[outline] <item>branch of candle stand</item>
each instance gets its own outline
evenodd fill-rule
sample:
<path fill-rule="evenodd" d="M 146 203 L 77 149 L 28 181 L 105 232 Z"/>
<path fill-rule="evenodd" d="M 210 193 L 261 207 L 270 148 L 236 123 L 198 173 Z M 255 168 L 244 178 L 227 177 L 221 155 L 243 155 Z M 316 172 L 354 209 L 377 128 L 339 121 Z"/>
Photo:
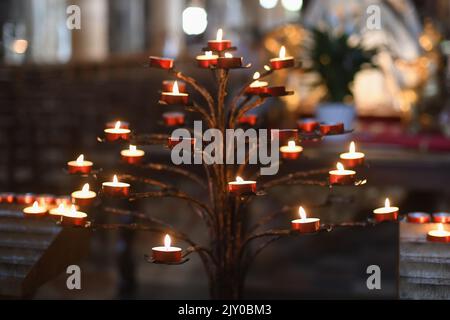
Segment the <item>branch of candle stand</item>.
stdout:
<path fill-rule="evenodd" d="M 193 78 L 183 74 L 184 73 L 172 69 L 171 71 L 173 72 L 176 77 L 184 81 L 192 86 L 197 92 L 201 94 L 206 101 L 207 103 L 213 119 L 217 118 L 216 117 L 214 106 L 215 105 L 213 97 L 211 95 L 207 89 L 201 85 Z"/>
<path fill-rule="evenodd" d="M 133 134 L 130 138 L 130 142 L 137 145 L 155 145 L 162 144 L 166 143 L 166 142 L 169 137 L 169 135 L 165 134 Z"/>
<path fill-rule="evenodd" d="M 244 96 L 247 89 L 255 80 L 252 77 L 252 79 L 243 85 L 243 86 L 238 93 L 233 99 L 230 106 L 230 115 L 231 115 L 236 112 L 238 101 Z M 273 73 L 273 70 L 269 70 L 261 74 L 259 80 L 260 80 L 268 76 Z"/>
<path fill-rule="evenodd" d="M 195 246 L 191 246 L 184 250 L 183 254 L 183 258 L 187 257 L 188 256 L 193 253 L 205 252 L 210 257 L 213 262 L 213 263 L 217 265 L 217 261 L 210 249 L 200 246 L 196 245 Z"/>
<path fill-rule="evenodd" d="M 230 114 L 230 118 L 229 123 L 230 128 L 234 128 L 235 124 L 235 121 L 238 121 L 244 114 L 261 105 L 269 98 L 265 97 L 259 97 L 258 99 L 251 103 L 246 105 L 244 105 L 239 109 L 233 110 L 235 111 Z"/>
<path fill-rule="evenodd" d="M 137 166 L 145 169 L 149 169 L 157 171 L 164 171 L 173 173 L 181 175 L 197 183 L 203 187 L 205 187 L 205 183 L 202 178 L 193 173 L 190 172 L 190 171 L 169 165 L 157 163 L 146 163 L 144 164 L 137 164 Z"/>
<path fill-rule="evenodd" d="M 160 227 L 155 227 L 136 223 L 126 224 L 119 224 L 94 224 L 90 227 L 95 230 L 103 229 L 106 230 L 111 230 L 126 229 L 136 231 L 145 231 L 164 234 L 168 234 L 174 238 L 185 242 L 189 244 L 190 248 L 195 248 L 195 251 L 204 259 L 203 253 L 207 254 L 207 255 L 214 264 L 217 261 L 213 255 L 211 250 L 205 247 L 199 245 L 191 239 L 185 234 L 171 227 L 164 226 Z M 207 266 L 206 260 L 204 261 L 206 268 Z M 193 251 L 188 253 L 189 254 L 193 252 Z"/>
<path fill-rule="evenodd" d="M 214 128 L 215 126 L 215 124 L 213 120 L 203 108 L 196 103 L 194 101 L 192 106 L 185 106 L 185 110 L 191 112 L 195 112 L 200 113 L 205 121 L 207 121 L 208 127 L 210 128 Z"/>
<path fill-rule="evenodd" d="M 286 175 L 279 178 L 274 179 L 264 183 L 260 187 L 265 190 L 270 188 L 288 183 L 290 182 L 288 181 L 294 181 L 298 178 L 301 178 L 325 174 L 329 172 L 329 169 L 316 169 L 312 170 L 298 172 L 290 173 Z"/>
<path fill-rule="evenodd" d="M 256 222 L 253 226 L 249 228 L 248 232 L 249 234 L 253 232 L 259 228 L 260 227 L 268 223 L 274 219 L 276 217 L 282 214 L 293 212 L 299 206 L 295 207 L 289 206 L 284 206 L 283 208 L 270 214 L 264 216 Z"/>
<path fill-rule="evenodd" d="M 207 214 L 211 221 L 215 221 L 213 213 L 209 206 L 194 198 L 193 198 L 186 194 L 178 191 L 176 192 L 168 190 L 169 191 L 158 191 L 148 192 L 136 193 L 132 195 L 128 200 L 133 201 L 140 199 L 153 198 L 160 198 L 169 197 L 181 199 L 192 203 L 204 210 Z"/>
<path fill-rule="evenodd" d="M 117 177 L 121 180 L 141 182 L 142 183 L 154 186 L 161 188 L 165 190 L 178 190 L 175 186 L 167 184 L 163 182 L 159 181 L 149 178 L 138 177 L 128 174 L 121 174 Z"/>

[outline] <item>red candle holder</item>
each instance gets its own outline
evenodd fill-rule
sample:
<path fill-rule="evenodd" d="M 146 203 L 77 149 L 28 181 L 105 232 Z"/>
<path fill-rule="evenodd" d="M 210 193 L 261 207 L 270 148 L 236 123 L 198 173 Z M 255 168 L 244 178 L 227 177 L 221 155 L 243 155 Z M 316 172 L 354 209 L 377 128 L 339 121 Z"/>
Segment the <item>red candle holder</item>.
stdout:
<path fill-rule="evenodd" d="M 82 153 L 77 159 L 73 161 L 69 161 L 67 164 L 68 173 L 71 174 L 89 174 L 91 171 L 93 166 L 93 162 L 84 160 L 84 156 Z"/>
<path fill-rule="evenodd" d="M 120 140 L 128 141 L 131 131 L 130 129 L 121 127 L 121 121 L 117 121 L 114 127 L 112 128 L 107 128 L 104 130 L 105 138 L 107 141 L 112 142 Z"/>
<path fill-rule="evenodd" d="M 313 233 L 319 231 L 320 227 L 320 219 L 316 218 L 308 218 L 306 217 L 306 213 L 302 206 L 301 208 L 300 206 L 299 211 L 300 219 L 292 220 L 291 223 L 291 227 L 292 229 L 301 233 Z"/>
<path fill-rule="evenodd" d="M 203 68 L 208 68 L 215 67 L 217 64 L 217 59 L 220 57 L 217 55 L 213 55 L 211 51 L 207 51 L 206 53 L 205 51 L 205 55 L 200 55 L 196 57 L 198 67 Z"/>
<path fill-rule="evenodd" d="M 445 230 L 443 224 L 439 223 L 441 224 L 438 224 L 438 229 L 436 230 L 432 230 L 427 233 L 427 240 L 432 242 L 449 243 L 450 243 L 450 232 Z"/>
<path fill-rule="evenodd" d="M 246 124 L 250 126 L 255 126 L 257 122 L 258 118 L 259 117 L 255 114 L 251 114 L 247 115 L 244 115 L 239 118 L 238 122 L 241 124 Z"/>
<path fill-rule="evenodd" d="M 217 68 L 226 69 L 228 69 L 241 68 L 243 64 L 243 58 L 241 57 L 234 57 L 227 54 L 226 53 L 225 57 L 219 57 L 217 60 Z"/>
<path fill-rule="evenodd" d="M 125 163 L 133 165 L 133 164 L 137 164 L 141 163 L 144 158 L 145 154 L 146 153 L 142 150 L 137 149 L 135 145 L 131 145 L 130 144 L 129 149 L 121 150 L 121 155 L 122 161 L 126 162 Z"/>
<path fill-rule="evenodd" d="M 279 57 L 271 59 L 270 60 L 271 69 L 276 70 L 293 67 L 295 65 L 295 61 L 293 57 L 291 56 L 286 57 L 286 51 L 284 46 L 282 46 L 279 53 Z"/>
<path fill-rule="evenodd" d="M 295 141 L 289 141 L 287 146 L 284 146 L 280 147 L 280 154 L 281 152 L 282 159 L 289 160 L 294 160 L 298 159 L 303 151 L 303 147 L 295 145 Z"/>
<path fill-rule="evenodd" d="M 180 112 L 166 112 L 162 114 L 162 115 L 165 125 L 170 127 L 177 126 L 183 126 L 185 122 L 185 117 L 184 113 Z"/>
<path fill-rule="evenodd" d="M 119 182 L 116 175 L 115 174 L 112 182 L 106 182 L 102 183 L 102 190 L 105 195 L 112 197 L 128 197 L 130 192 L 130 184 L 121 182 Z"/>
<path fill-rule="evenodd" d="M 162 83 L 162 91 L 165 92 L 173 92 L 174 88 L 175 82 L 177 82 L 178 90 L 181 93 L 185 93 L 187 92 L 186 83 L 182 81 L 174 80 L 164 80 Z"/>
<path fill-rule="evenodd" d="M 21 205 L 29 205 L 33 203 L 36 199 L 36 197 L 34 194 L 30 193 L 26 193 L 24 194 L 17 194 L 16 197 L 16 202 Z"/>
<path fill-rule="evenodd" d="M 0 196 L 0 202 L 3 203 L 11 204 L 14 203 L 16 194 L 12 193 L 1 193 Z"/>
<path fill-rule="evenodd" d="M 96 193 L 94 191 L 90 191 L 89 188 L 89 184 L 85 184 L 81 190 L 76 191 L 71 194 L 72 203 L 73 203 L 78 206 L 83 207 L 89 206 L 92 204 L 96 197 Z"/>
<path fill-rule="evenodd" d="M 344 124 L 342 123 L 321 123 L 320 126 L 320 131 L 322 135 L 329 135 L 336 134 L 340 134 L 344 132 Z"/>
<path fill-rule="evenodd" d="M 352 170 L 345 170 L 343 165 L 342 164 L 338 162 L 337 166 L 337 170 L 335 170 L 329 171 L 329 181 L 331 185 L 346 185 L 353 184 L 355 180 L 355 178 L 356 172 Z"/>
<path fill-rule="evenodd" d="M 166 92 L 162 92 L 160 98 L 160 100 L 170 105 L 187 105 L 189 101 L 189 95 L 186 93 L 180 93 Z"/>
<path fill-rule="evenodd" d="M 260 76 L 260 74 L 259 72 L 255 72 L 253 76 L 254 81 L 246 88 L 245 93 L 245 94 L 250 95 L 263 95 L 264 93 L 264 87 L 265 89 L 268 85 L 268 82 L 259 80 Z"/>
<path fill-rule="evenodd" d="M 426 223 L 430 222 L 431 219 L 430 214 L 422 212 L 413 212 L 407 214 L 407 221 L 410 223 L 420 223 L 418 224 Z"/>
<path fill-rule="evenodd" d="M 319 122 L 313 119 L 304 119 L 302 120 L 298 120 L 297 123 L 298 129 L 303 132 L 310 133 L 311 133 L 318 129 L 319 127 Z"/>
<path fill-rule="evenodd" d="M 277 97 L 284 96 L 292 94 L 292 92 L 285 90 L 287 89 L 283 86 L 273 86 L 271 87 L 267 87 L 261 88 L 262 94 L 265 95 L 273 97 Z"/>
<path fill-rule="evenodd" d="M 343 163 L 345 167 L 352 168 L 358 167 L 363 165 L 365 160 L 365 154 L 361 152 L 356 152 L 356 150 L 355 143 L 352 141 L 349 148 L 349 152 L 344 153 L 340 154 L 340 159 L 341 163 Z"/>
<path fill-rule="evenodd" d="M 177 145 L 183 141 L 189 141 L 193 149 L 194 149 L 195 145 L 195 138 L 185 138 L 173 137 L 169 137 L 167 146 L 171 149 L 175 147 Z"/>
<path fill-rule="evenodd" d="M 236 181 L 230 182 L 228 184 L 228 189 L 230 193 L 237 195 L 253 193 L 256 193 L 256 181 L 246 181 L 242 179 L 238 177 L 237 176 Z"/>
<path fill-rule="evenodd" d="M 433 213 L 433 222 L 440 223 L 450 223 L 450 213 L 446 212 L 436 212 L 438 213 Z"/>
<path fill-rule="evenodd" d="M 159 57 L 154 56 L 150 56 L 150 60 L 149 64 L 151 68 L 152 67 L 164 69 L 168 70 L 173 68 L 174 62 L 174 60 L 169 58 Z"/>
<path fill-rule="evenodd" d="M 389 199 L 385 199 L 385 206 L 377 209 L 373 210 L 373 213 L 375 221 L 379 222 L 388 221 L 392 221 L 397 220 L 399 211 L 399 207 L 392 207 L 391 208 Z"/>
<path fill-rule="evenodd" d="M 85 226 L 87 221 L 87 214 L 83 212 L 77 211 L 75 207 L 71 207 L 73 208 L 71 210 L 67 210 L 62 216 L 61 214 L 61 225 L 66 226 Z"/>

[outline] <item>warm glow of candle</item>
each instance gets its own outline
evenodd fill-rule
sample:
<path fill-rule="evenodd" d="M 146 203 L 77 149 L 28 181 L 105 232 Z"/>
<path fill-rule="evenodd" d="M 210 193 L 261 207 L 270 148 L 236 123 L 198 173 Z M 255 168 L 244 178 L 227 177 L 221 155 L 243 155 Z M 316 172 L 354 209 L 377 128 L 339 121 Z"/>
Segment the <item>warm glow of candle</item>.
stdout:
<path fill-rule="evenodd" d="M 117 121 L 115 125 L 114 129 L 117 130 L 121 128 L 121 121 Z"/>
<path fill-rule="evenodd" d="M 84 161 L 84 156 L 82 153 L 76 160 L 77 165 L 82 166 Z"/>
<path fill-rule="evenodd" d="M 171 245 L 171 239 L 169 235 L 167 234 L 166 233 L 164 240 L 164 246 L 167 251 L 170 249 Z"/>
<path fill-rule="evenodd" d="M 260 74 L 259 72 L 255 72 L 253 76 L 253 80 L 254 80 L 250 85 L 251 88 L 255 88 L 266 87 L 268 86 L 268 84 L 267 82 L 258 80 L 260 78 Z"/>
<path fill-rule="evenodd" d="M 180 93 L 179 90 L 177 81 L 175 81 L 173 86 L 172 93 L 174 94 L 178 94 Z M 131 146 L 130 149 L 131 151 Z"/>
<path fill-rule="evenodd" d="M 26 214 L 34 214 L 41 215 L 46 213 L 47 209 L 45 206 L 40 205 L 38 201 L 34 201 L 32 206 L 24 208 L 23 211 Z"/>
<path fill-rule="evenodd" d="M 213 55 L 212 51 L 205 51 L 205 56 L 208 58 L 212 58 L 213 56 Z"/>
<path fill-rule="evenodd" d="M 222 41 L 223 37 L 223 31 L 220 27 L 217 32 L 216 39 L 216 41 Z"/>
<path fill-rule="evenodd" d="M 266 71 L 270 71 L 271 69 L 268 65 L 264 65 L 264 68 Z"/>
<path fill-rule="evenodd" d="M 35 210 L 39 210 L 40 208 L 38 201 L 34 201 L 33 206 L 32 204 L 32 209 Z"/>
<path fill-rule="evenodd" d="M 282 46 L 280 49 L 279 53 L 279 57 L 280 59 L 284 59 L 286 55 L 286 51 L 285 46 Z"/>
<path fill-rule="evenodd" d="M 338 162 L 337 163 L 337 167 L 336 165 L 337 171 L 343 171 L 341 172 L 345 171 L 345 169 L 342 163 Z"/>
<path fill-rule="evenodd" d="M 232 54 L 227 52 L 227 54 L 226 52 L 224 56 L 226 57 L 224 58 L 231 58 L 234 56 Z"/>
<path fill-rule="evenodd" d="M 89 188 L 90 188 L 88 183 L 87 183 L 83 186 L 82 191 L 82 193 L 88 193 L 89 192 Z"/>
<path fill-rule="evenodd" d="M 450 242 L 450 231 L 448 231 L 444 229 L 444 225 L 441 223 L 439 223 L 437 227 L 437 229 L 429 231 L 427 235 L 428 236 L 428 240 L 436 242 L 446 242 L 446 243 Z"/>
<path fill-rule="evenodd" d="M 385 200 L 385 208 L 390 208 L 390 201 L 387 197 Z"/>
<path fill-rule="evenodd" d="M 238 183 L 242 183 L 245 181 L 239 176 L 236 177 L 236 182 Z"/>
<path fill-rule="evenodd" d="M 118 180 L 117 175 L 114 175 L 113 178 L 113 184 L 118 184 Z"/>
<path fill-rule="evenodd" d="M 288 144 L 288 148 L 293 149 L 295 149 L 296 146 L 295 141 L 289 141 Z"/>
<path fill-rule="evenodd" d="M 350 144 L 349 149 L 349 153 L 355 153 L 356 149 L 355 143 L 352 141 Z"/>
<path fill-rule="evenodd" d="M 137 149 L 135 145 L 130 145 L 129 148 L 130 153 L 131 152 L 135 152 Z"/>
<path fill-rule="evenodd" d="M 260 78 L 260 73 L 259 72 L 255 72 L 253 76 L 253 79 L 256 80 Z"/>
<path fill-rule="evenodd" d="M 299 215 L 301 220 L 306 220 L 306 213 L 303 207 L 301 205 L 299 208 Z"/>

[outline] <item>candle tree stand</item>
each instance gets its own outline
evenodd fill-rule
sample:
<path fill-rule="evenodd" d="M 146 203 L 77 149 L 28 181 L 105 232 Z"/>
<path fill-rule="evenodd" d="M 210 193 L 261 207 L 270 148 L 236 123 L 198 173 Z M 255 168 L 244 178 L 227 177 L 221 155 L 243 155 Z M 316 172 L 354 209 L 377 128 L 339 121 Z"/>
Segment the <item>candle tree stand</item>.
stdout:
<path fill-rule="evenodd" d="M 176 174 L 183 178 L 191 180 L 206 190 L 208 196 L 201 199 L 197 198 L 167 182 L 154 179 L 151 174 L 145 175 L 118 174 L 118 179 L 130 183 L 137 182 L 148 185 L 149 189 L 138 193 L 133 189 L 125 198 L 132 202 L 141 199 L 169 197 L 188 202 L 191 206 L 193 213 L 198 215 L 208 229 L 209 243 L 199 244 L 186 234 L 174 228 L 170 225 L 145 213 L 138 212 L 109 207 L 104 208 L 104 212 L 114 215 L 132 217 L 135 223 L 127 224 L 102 224 L 92 220 L 84 227 L 94 229 L 118 229 L 141 230 L 169 235 L 189 246 L 183 252 L 181 262 L 169 264 L 182 268 L 191 253 L 197 253 L 203 263 L 209 282 L 211 299 L 238 299 L 242 297 L 246 275 L 252 262 L 259 253 L 276 240 L 285 237 L 309 236 L 292 229 L 271 229 L 266 227 L 275 219 L 296 209 L 291 207 L 282 208 L 278 211 L 261 218 L 252 225 L 245 212 L 249 204 L 255 197 L 267 195 L 275 186 L 300 184 L 321 186 L 327 188 L 332 187 L 328 178 L 329 168 L 314 170 L 293 172 L 283 176 L 265 176 L 262 183 L 260 174 L 248 169 L 250 150 L 246 150 L 246 162 L 239 164 L 203 164 L 204 174 L 196 174 L 184 168 L 169 164 L 140 162 L 127 165 L 147 169 L 142 172 L 159 172 Z M 283 87 L 270 87 L 255 94 L 248 94 L 247 88 L 256 80 L 252 79 L 245 84 L 235 97 L 227 100 L 228 86 L 231 68 L 220 68 L 212 63 L 208 66 L 217 82 L 217 92 L 212 94 L 194 79 L 175 69 L 173 61 L 156 57 L 152 57 L 148 67 L 166 70 L 169 74 L 184 83 L 202 97 L 202 102 L 194 101 L 189 95 L 189 100 L 183 107 L 185 111 L 198 113 L 207 127 L 219 129 L 225 137 L 225 129 L 235 129 L 239 124 L 239 119 L 271 98 L 292 93 Z M 131 132 L 129 142 L 136 146 L 153 145 L 166 146 L 169 136 L 164 134 L 138 134 Z M 257 191 L 241 194 L 229 192 L 229 182 L 234 181 L 237 176 L 250 177 L 257 182 Z M 362 222 L 352 222 L 335 225 L 321 224 L 316 234 L 330 231 L 337 227 L 363 227 L 377 223 L 369 220 Z M 323 138 L 324 134 L 318 126 L 306 132 L 294 130 L 298 144 L 305 140 Z M 229 45 L 224 51 L 210 50 L 221 59 L 227 59 L 225 53 L 235 49 Z M 259 81 L 277 71 L 266 65 L 265 70 L 260 76 Z M 355 187 L 367 182 L 362 178 L 358 177 L 348 185 Z M 88 174 L 98 177 L 105 174 L 97 169 Z M 156 263 L 151 257 L 146 256 L 146 262 Z M 186 103 L 186 98 L 174 100 Z M 99 196 L 106 197 L 105 193 L 99 192 Z M 236 69 L 250 67 L 246 65 Z M 337 134 L 349 133 L 345 131 Z"/>

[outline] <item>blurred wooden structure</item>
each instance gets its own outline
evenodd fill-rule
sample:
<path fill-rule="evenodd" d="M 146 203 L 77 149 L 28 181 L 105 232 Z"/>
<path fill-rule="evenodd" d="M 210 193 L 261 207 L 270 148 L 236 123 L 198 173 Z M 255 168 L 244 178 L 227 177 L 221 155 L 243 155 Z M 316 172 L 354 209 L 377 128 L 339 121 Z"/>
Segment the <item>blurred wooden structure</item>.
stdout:
<path fill-rule="evenodd" d="M 399 267 L 400 271 L 399 293 L 401 299 L 450 299 L 450 248 L 448 244 L 444 243 L 439 243 L 427 242 L 426 237 L 427 232 L 431 230 L 437 229 L 437 224 L 432 223 L 426 224 L 415 224 L 404 222 L 400 223 L 400 263 Z"/>
<path fill-rule="evenodd" d="M 46 219 L 25 219 L 21 211 L 1 209 L 0 214 L 0 297 L 27 298 L 32 297 L 36 290 L 43 284 L 65 271 L 68 266 L 77 263 L 88 253 L 90 237 L 90 233 L 88 230 L 73 228 L 62 228 L 56 225 L 54 220 Z"/>

